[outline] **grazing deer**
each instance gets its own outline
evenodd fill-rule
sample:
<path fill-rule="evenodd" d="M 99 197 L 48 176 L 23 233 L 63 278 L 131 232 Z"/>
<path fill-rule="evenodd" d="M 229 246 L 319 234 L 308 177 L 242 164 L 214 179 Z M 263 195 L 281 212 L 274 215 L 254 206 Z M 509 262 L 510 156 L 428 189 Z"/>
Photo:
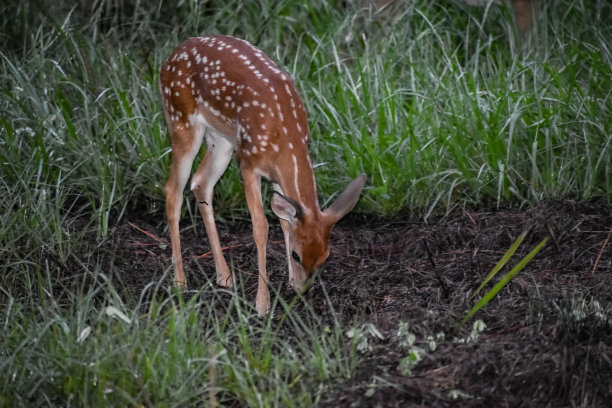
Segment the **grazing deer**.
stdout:
<path fill-rule="evenodd" d="M 332 226 L 354 207 L 365 184 L 366 178 L 364 173 L 352 181 L 328 209 L 321 211 L 318 202 L 314 174 L 308 151 L 310 135 L 306 112 L 302 101 L 290 76 L 281 70 L 260 50 L 244 40 L 221 35 L 187 39 L 173 51 L 161 70 L 160 83 L 165 118 L 168 126 L 172 145 L 172 160 L 169 179 L 165 187 L 167 212 L 172 246 L 172 255 L 176 283 L 180 288 L 186 285 L 181 256 L 179 224 L 183 192 L 195 158 L 205 139 L 207 145 L 205 156 L 192 178 L 191 189 L 194 193 L 204 222 L 215 264 L 217 285 L 232 287 L 230 271 L 222 253 L 213 213 L 213 188 L 226 169 L 234 152 L 238 161 L 253 227 L 253 235 L 257 250 L 259 274 L 256 307 L 259 316 L 268 314 L 270 306 L 266 267 L 266 250 L 268 227 L 261 196 L 261 177 L 271 181 L 275 192 L 271 199 L 272 210 L 280 218 L 285 240 L 289 271 L 289 285 L 298 291 L 304 290 L 329 255 L 329 239 Z"/>

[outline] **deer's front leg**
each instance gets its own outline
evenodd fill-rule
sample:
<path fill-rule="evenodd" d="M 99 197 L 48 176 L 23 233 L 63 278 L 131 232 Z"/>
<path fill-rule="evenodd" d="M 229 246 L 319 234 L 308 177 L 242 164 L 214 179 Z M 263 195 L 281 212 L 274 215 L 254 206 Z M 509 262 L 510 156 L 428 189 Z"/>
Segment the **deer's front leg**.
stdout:
<path fill-rule="evenodd" d="M 289 278 L 288 284 L 288 288 L 292 289 L 294 286 L 294 281 L 293 266 L 291 260 L 291 251 L 289 237 L 289 222 L 281 219 L 280 221 L 283 232 L 285 244 L 286 254 L 288 264 Z"/>
<path fill-rule="evenodd" d="M 249 169 L 241 168 L 246 198 L 250 214 L 252 219 L 253 235 L 257 250 L 259 275 L 258 278 L 258 287 L 256 301 L 256 309 L 260 317 L 269 313 L 270 305 L 270 297 L 268 287 L 268 281 L 266 267 L 266 249 L 269 225 L 264 211 L 261 194 L 261 177 Z"/>
<path fill-rule="evenodd" d="M 285 247 L 288 266 L 289 275 L 288 288 L 292 289 L 294 286 L 294 281 L 293 266 L 291 260 L 291 250 L 290 245 L 289 234 L 290 226 L 288 221 L 281 219 L 280 218 L 280 222 L 284 237 Z M 274 191 L 282 195 L 284 195 L 282 190 L 278 184 L 274 183 L 273 185 Z"/>

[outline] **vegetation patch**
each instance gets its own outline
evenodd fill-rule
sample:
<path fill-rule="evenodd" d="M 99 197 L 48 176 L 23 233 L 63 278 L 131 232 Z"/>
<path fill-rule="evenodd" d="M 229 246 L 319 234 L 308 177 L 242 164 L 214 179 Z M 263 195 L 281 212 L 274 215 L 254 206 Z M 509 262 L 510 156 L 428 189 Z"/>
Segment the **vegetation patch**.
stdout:
<path fill-rule="evenodd" d="M 505 6 L 472 7 L 457 1 L 409 1 L 380 11 L 372 2 L 318 1 L 97 1 L 72 4 L 33 0 L 0 4 L 0 406 L 405 406 L 409 405 L 450 406 L 607 406 L 612 398 L 611 299 L 612 103 L 612 4 L 603 0 L 542 1 L 529 37 L 521 39 L 514 28 L 512 11 Z M 322 206 L 357 174 L 368 173 L 368 184 L 354 212 L 333 230 L 330 258 L 315 286 L 302 298 L 287 290 L 285 252 L 279 226 L 272 221 L 268 255 L 274 312 L 263 320 L 255 317 L 256 259 L 241 182 L 234 162 L 215 190 L 215 206 L 222 243 L 237 285 L 231 291 L 214 286 L 213 265 L 194 198 L 186 191 L 181 235 L 190 290 L 178 293 L 172 286 L 169 239 L 165 224 L 163 186 L 168 176 L 171 149 L 160 105 L 158 70 L 173 48 L 188 37 L 221 33 L 251 40 L 292 76 L 306 104 L 313 138 L 310 149 Z M 462 326 L 461 321 L 490 287 L 498 288 Z M 494 268 L 487 288 L 473 295 Z M 498 262 L 514 250 L 505 267 Z"/>

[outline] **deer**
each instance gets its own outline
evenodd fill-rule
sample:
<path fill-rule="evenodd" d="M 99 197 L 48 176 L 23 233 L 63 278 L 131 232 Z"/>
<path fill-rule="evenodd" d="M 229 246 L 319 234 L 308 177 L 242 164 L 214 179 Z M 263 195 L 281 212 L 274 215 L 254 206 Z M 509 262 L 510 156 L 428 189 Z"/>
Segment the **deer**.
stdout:
<path fill-rule="evenodd" d="M 214 260 L 217 286 L 232 288 L 232 277 L 221 248 L 213 210 L 213 189 L 235 155 L 239 167 L 257 253 L 258 275 L 256 310 L 259 317 L 267 315 L 271 309 L 266 266 L 266 250 L 269 227 L 264 208 L 261 190 L 262 178 L 272 183 L 273 192 L 270 201 L 271 210 L 279 218 L 284 237 L 289 276 L 289 286 L 300 294 L 308 289 L 319 269 L 329 256 L 329 244 L 332 227 L 354 208 L 366 183 L 367 176 L 363 173 L 354 179 L 326 210 L 320 210 L 314 173 L 308 150 L 311 137 L 307 115 L 303 102 L 290 75 L 281 69 L 262 51 L 247 41 L 229 36 L 214 35 L 187 39 L 175 48 L 160 70 L 160 90 L 164 115 L 169 131 L 172 153 L 169 177 L 165 187 L 167 217 L 171 242 L 175 285 L 184 290 L 187 284 L 182 261 L 179 226 L 184 191 L 196 157 L 205 141 L 206 149 L 204 156 L 192 177 L 190 188 L 196 198 Z"/>

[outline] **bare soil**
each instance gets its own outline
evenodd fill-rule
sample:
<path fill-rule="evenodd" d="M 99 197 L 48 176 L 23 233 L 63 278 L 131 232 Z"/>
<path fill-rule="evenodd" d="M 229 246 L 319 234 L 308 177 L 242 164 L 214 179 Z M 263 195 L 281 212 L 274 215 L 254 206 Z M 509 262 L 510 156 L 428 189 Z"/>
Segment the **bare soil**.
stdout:
<path fill-rule="evenodd" d="M 355 376 L 324 395 L 321 407 L 504 406 L 584 406 L 609 407 L 612 399 L 612 205 L 557 200 L 532 208 L 489 211 L 462 210 L 426 224 L 401 218 L 383 220 L 357 215 L 348 217 L 333 229 L 330 257 L 318 282 L 294 308 L 300 314 L 307 305 L 314 308 L 322 326 L 334 320 L 333 312 L 345 326 L 372 324 L 382 336 L 370 335 Z M 169 267 L 171 252 L 162 220 L 125 216 L 106 243 L 108 268 L 123 282 L 124 289 L 137 293 Z M 529 234 L 500 276 L 507 272 L 545 237 L 550 237 L 546 246 L 495 298 L 463 326 L 458 323 L 477 300 L 467 300 L 518 236 L 529 228 Z M 225 253 L 245 295 L 254 301 L 257 283 L 255 253 L 249 223 L 218 224 Z M 208 284 L 215 273 L 203 228 L 182 232 L 185 267 L 190 288 Z M 279 224 L 271 220 L 268 262 L 272 290 L 291 301 L 291 295 L 284 288 L 287 278 L 284 244 Z M 401 363 L 411 350 L 397 333 L 401 322 L 406 322 L 424 354 L 415 367 L 408 371 Z M 477 339 L 469 340 L 473 320 L 482 319 L 487 326 Z M 444 339 L 437 339 L 435 351 L 429 348 L 427 338 L 443 331 Z"/>

